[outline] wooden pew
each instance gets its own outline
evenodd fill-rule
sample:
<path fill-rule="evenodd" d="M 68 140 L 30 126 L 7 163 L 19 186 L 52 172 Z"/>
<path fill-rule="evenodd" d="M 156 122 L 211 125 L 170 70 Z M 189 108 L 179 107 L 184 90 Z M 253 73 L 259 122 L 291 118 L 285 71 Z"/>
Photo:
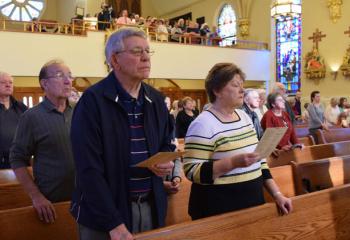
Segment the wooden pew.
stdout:
<path fill-rule="evenodd" d="M 32 201 L 28 195 L 24 190 L 20 184 L 16 183 L 10 183 L 6 184 L 1 184 L 0 187 L 0 210 L 10 209 L 28 206 L 32 206 Z"/>
<path fill-rule="evenodd" d="M 306 128 L 301 127 L 299 128 L 295 128 L 294 127 L 297 138 L 306 137 L 310 135 L 309 130 L 310 129 Z"/>
<path fill-rule="evenodd" d="M 2 169 L 4 170 L 0 170 L 0 184 L 1 184 L 8 183 L 6 184 L 13 183 L 18 183 L 18 181 L 15 175 L 13 170 L 11 169 Z M 32 167 L 28 167 L 28 169 L 31 175 L 33 174 L 32 169 Z"/>
<path fill-rule="evenodd" d="M 325 190 L 315 193 L 299 196 L 293 198 L 293 205 L 294 209 L 292 213 L 284 217 L 279 216 L 275 204 L 269 203 L 256 207 L 248 209 L 224 214 L 187 223 L 183 223 L 152 231 L 139 234 L 135 236 L 135 240 L 146 240 L 150 239 L 155 240 L 159 239 L 164 240 L 175 240 L 186 239 L 197 240 L 228 239 L 232 240 L 279 239 L 289 239 L 308 240 L 325 239 L 329 240 L 334 239 L 341 239 L 346 240 L 350 239 L 350 184 L 339 187 Z"/>
<path fill-rule="evenodd" d="M 307 146 L 303 149 L 294 149 L 290 151 L 284 152 L 286 151 L 280 151 L 280 155 L 276 158 L 269 157 L 268 164 L 270 168 L 289 164 L 293 161 L 298 162 L 303 162 L 310 161 L 338 156 L 350 155 L 350 141 L 346 141 L 344 142 L 339 142 L 335 143 L 323 144 L 311 146 Z"/>
<path fill-rule="evenodd" d="M 0 230 L 1 240 L 18 240 L 22 239 L 39 240 L 61 240 L 65 239 L 74 240 L 78 240 L 77 225 L 75 221 L 69 212 L 70 202 L 63 202 L 54 204 L 57 216 L 55 223 L 51 224 L 47 224 L 40 221 L 33 207 L 25 207 L 16 209 L 4 210 L 0 211 Z"/>
<path fill-rule="evenodd" d="M 311 146 L 315 145 L 315 143 L 314 138 L 310 135 L 306 137 L 302 137 L 298 138 L 299 142 L 302 144 L 304 144 L 304 146 Z"/>
<path fill-rule="evenodd" d="M 286 166 L 281 166 L 273 168 L 270 168 L 270 172 L 274 180 L 280 189 L 281 192 L 287 197 L 292 197 L 296 196 L 295 185 L 294 186 L 293 173 L 293 169 L 291 165 L 284 165 Z M 264 196 L 266 201 L 269 202 L 274 202 L 273 198 L 272 198 L 268 192 L 264 189 Z"/>
<path fill-rule="evenodd" d="M 327 159 L 315 160 L 316 161 L 306 162 L 300 163 L 292 162 L 293 168 L 296 191 L 298 195 L 333 187 L 338 186 L 345 184 L 350 183 L 350 156 L 346 156 L 342 157 L 335 157 Z"/>
<path fill-rule="evenodd" d="M 350 141 L 350 128 L 335 128 L 331 129 L 329 131 L 319 130 L 316 132 L 319 144 L 331 143 L 343 141 Z"/>
<path fill-rule="evenodd" d="M 191 188 L 192 182 L 188 180 L 184 175 L 182 179 L 179 192 L 175 194 L 172 194 L 168 196 L 168 205 L 166 223 L 167 226 L 188 221 L 191 221 L 191 217 L 188 213 L 188 209 L 189 199 Z"/>
<path fill-rule="evenodd" d="M 168 226 L 189 221 L 191 221 L 191 218 L 188 213 L 188 207 L 189 199 L 191 188 L 192 183 L 183 176 L 180 190 L 177 194 L 173 194 L 168 197 L 168 208 L 166 221 L 166 225 Z M 294 183 L 293 178 L 292 165 L 286 165 L 270 169 L 271 173 L 273 177 L 280 189 L 283 194 L 288 197 L 292 197 L 296 195 Z M 274 202 L 273 198 L 270 196 L 266 190 L 264 190 L 264 195 L 267 202 Z"/>

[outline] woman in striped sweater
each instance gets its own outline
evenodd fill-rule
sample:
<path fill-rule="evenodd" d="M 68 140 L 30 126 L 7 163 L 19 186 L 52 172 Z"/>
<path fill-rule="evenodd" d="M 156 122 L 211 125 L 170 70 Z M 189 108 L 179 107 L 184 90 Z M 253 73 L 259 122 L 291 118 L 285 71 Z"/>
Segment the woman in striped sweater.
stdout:
<path fill-rule="evenodd" d="M 184 169 L 186 177 L 193 182 L 190 195 L 189 212 L 193 220 L 235 210 L 251 207 L 265 203 L 263 192 L 264 186 L 274 198 L 278 206 L 284 214 L 288 214 L 292 209 L 291 200 L 283 196 L 272 178 L 265 159 L 261 159 L 254 151 L 258 142 L 257 136 L 253 125 L 248 115 L 238 108 L 243 104 L 243 88 L 244 74 L 236 65 L 229 63 L 218 63 L 210 71 L 206 80 L 206 90 L 212 105 L 208 110 L 204 111 L 194 120 L 190 126 L 185 139 L 185 146 Z"/>

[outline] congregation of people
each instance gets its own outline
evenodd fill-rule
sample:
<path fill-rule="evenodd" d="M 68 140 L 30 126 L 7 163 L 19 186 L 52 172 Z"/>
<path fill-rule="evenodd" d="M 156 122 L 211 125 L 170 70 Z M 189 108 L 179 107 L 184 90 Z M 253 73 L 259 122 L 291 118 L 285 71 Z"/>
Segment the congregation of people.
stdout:
<path fill-rule="evenodd" d="M 1 169 L 12 168 L 19 182 L 30 198 L 40 220 L 47 223 L 54 223 L 57 217 L 54 206 L 56 202 L 71 201 L 71 214 L 76 220 L 80 239 L 133 239 L 133 234 L 165 226 L 168 194 L 175 194 L 180 190 L 183 175 L 192 183 L 188 211 L 193 220 L 265 204 L 264 189 L 271 195 L 283 215 L 293 212 L 293 202 L 282 193 L 271 175 L 267 161 L 254 150 L 267 128 L 286 127 L 286 131 L 273 154 L 304 147 L 296 137 L 295 128 L 297 124 L 307 124 L 312 136 L 319 129 L 327 130 L 333 127 L 349 127 L 348 119 L 350 108 L 346 98 L 332 98 L 328 107 L 323 107 L 319 90 L 310 93 L 310 101 L 302 114 L 300 90 L 290 98 L 284 85 L 277 82 L 268 96 L 264 89 L 244 89 L 245 73 L 234 63 L 218 63 L 211 68 L 205 80 L 205 89 L 210 102 L 202 107 L 189 96 L 172 101 L 144 82 L 149 76 L 151 68 L 151 52 L 147 36 L 142 29 L 134 27 L 123 27 L 110 35 L 105 48 L 106 61 L 112 70 L 106 77 L 86 90 L 81 96 L 72 86 L 74 76 L 67 64 L 57 59 L 45 63 L 39 72 L 38 79 L 45 96 L 42 102 L 30 109 L 13 97 L 13 78 L 5 72 L 0 72 L 0 139 Z M 167 21 L 161 19 L 143 18 L 136 15 L 130 17 L 125 9 L 117 20 L 117 24 L 136 24 L 156 27 L 158 33 L 169 34 L 171 40 L 178 41 L 177 34 L 194 33 L 204 37 L 213 34 L 206 23 L 200 28 L 194 23 L 185 24 L 185 20 L 179 19 L 172 28 Z M 143 168 L 136 166 L 159 152 L 177 152 L 178 139 L 184 139 L 184 158 Z M 98 18 L 104 21 L 103 11 L 113 14 L 108 5 L 102 5 L 103 9 Z M 33 169 L 33 177 L 28 167 Z"/>
<path fill-rule="evenodd" d="M 67 33 L 71 33 L 73 28 L 71 25 L 74 24 L 74 34 L 80 34 L 84 33 L 82 27 L 83 23 L 88 30 L 98 30 L 117 29 L 124 26 L 136 26 L 143 29 L 147 29 L 150 37 L 155 40 L 170 42 L 184 42 L 184 39 L 190 43 L 194 44 L 213 45 L 217 46 L 221 40 L 218 34 L 216 26 L 213 26 L 211 30 L 207 22 L 200 25 L 196 22 L 186 19 L 181 18 L 172 20 L 159 18 L 150 16 L 143 17 L 138 14 L 134 13 L 129 14 L 128 10 L 125 9 L 121 11 L 119 15 L 115 13 L 112 7 L 105 3 L 101 3 L 101 12 L 94 14 L 98 22 L 93 21 L 89 13 L 85 18 L 82 16 L 76 16 L 72 18 L 71 23 L 65 26 L 67 29 Z M 51 23 L 46 20 L 44 20 L 42 24 L 38 18 L 32 18 L 32 24 L 27 25 L 26 30 L 32 32 L 43 32 L 64 33 L 64 29 L 58 29 L 55 23 Z M 49 31 L 47 28 L 54 28 Z"/>

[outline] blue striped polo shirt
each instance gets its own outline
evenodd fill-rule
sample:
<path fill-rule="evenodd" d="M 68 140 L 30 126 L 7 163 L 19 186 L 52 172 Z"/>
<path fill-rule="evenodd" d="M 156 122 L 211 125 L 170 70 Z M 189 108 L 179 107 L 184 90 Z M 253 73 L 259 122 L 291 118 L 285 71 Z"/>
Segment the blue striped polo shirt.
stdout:
<path fill-rule="evenodd" d="M 152 190 L 152 184 L 151 180 L 152 172 L 146 168 L 141 168 L 134 166 L 150 157 L 149 153 L 147 143 L 145 136 L 144 127 L 144 99 L 145 97 L 143 88 L 141 87 L 138 98 L 134 98 L 128 93 L 123 89 L 118 81 L 117 87 L 118 86 L 119 93 L 118 97 L 122 106 L 127 113 L 128 114 L 130 143 L 130 151 L 131 157 L 129 165 L 130 167 L 130 174 L 129 187 L 131 196 L 136 196 L 143 193 L 146 193 Z"/>

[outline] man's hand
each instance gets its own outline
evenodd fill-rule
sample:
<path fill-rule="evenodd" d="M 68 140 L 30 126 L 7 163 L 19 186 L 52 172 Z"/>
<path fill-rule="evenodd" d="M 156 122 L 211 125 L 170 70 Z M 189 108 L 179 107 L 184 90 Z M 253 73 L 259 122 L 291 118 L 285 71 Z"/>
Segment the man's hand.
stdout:
<path fill-rule="evenodd" d="M 109 232 L 111 239 L 112 240 L 133 240 L 133 236 L 131 234 L 127 229 L 124 224 L 122 224 L 113 229 Z"/>
<path fill-rule="evenodd" d="M 174 164 L 171 160 L 170 162 L 162 164 L 157 164 L 149 168 L 154 174 L 160 177 L 163 177 L 167 175 L 171 174 L 172 170 L 174 166 Z"/>
<path fill-rule="evenodd" d="M 42 193 L 38 192 L 32 196 L 32 200 L 33 206 L 35 209 L 41 221 L 45 221 L 47 223 L 53 223 L 55 220 L 57 216 L 56 215 L 55 209 L 52 203 L 43 196 Z"/>
<path fill-rule="evenodd" d="M 181 178 L 177 177 L 175 177 L 171 182 L 169 181 L 165 181 L 163 182 L 164 186 L 164 187 L 167 193 L 171 194 L 175 194 L 180 190 L 180 186 Z"/>

